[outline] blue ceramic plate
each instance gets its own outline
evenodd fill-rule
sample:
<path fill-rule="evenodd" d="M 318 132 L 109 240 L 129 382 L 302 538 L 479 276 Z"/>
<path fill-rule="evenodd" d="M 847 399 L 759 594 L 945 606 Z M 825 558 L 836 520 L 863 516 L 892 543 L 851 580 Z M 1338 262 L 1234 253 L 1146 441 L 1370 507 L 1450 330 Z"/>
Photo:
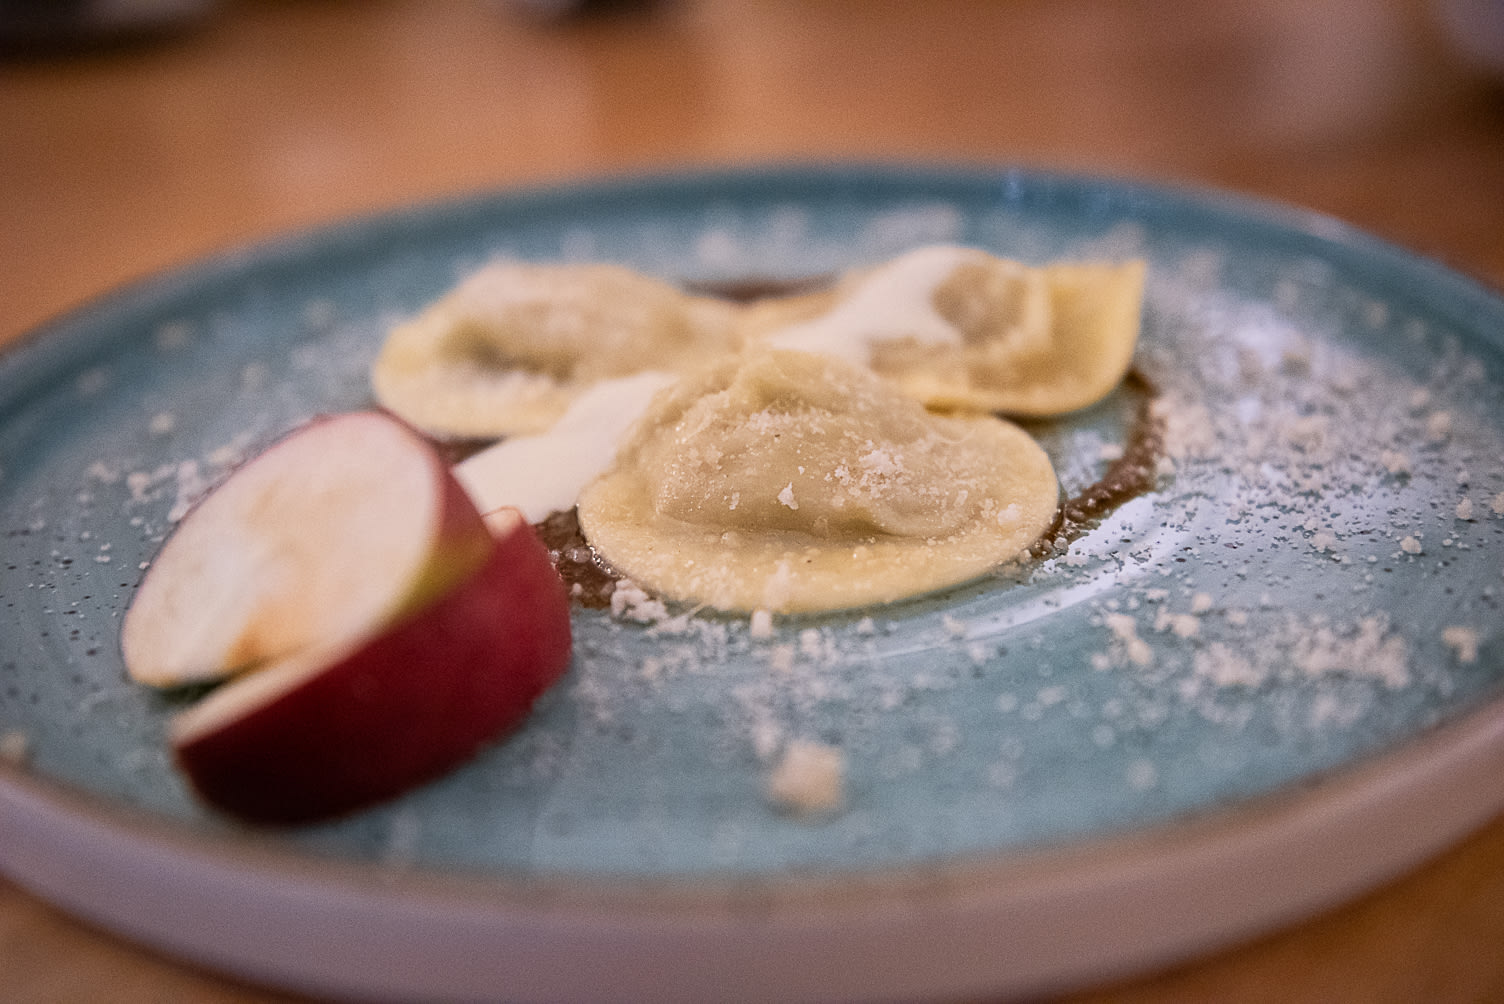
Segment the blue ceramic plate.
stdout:
<path fill-rule="evenodd" d="M 1322 217 L 1225 197 L 1032 172 L 976 173 L 849 168 L 681 176 L 478 198 L 361 220 L 212 260 L 121 291 L 51 325 L 0 358 L 0 745 L 11 762 L 0 775 L 0 864 L 20 881 L 111 927 L 251 978 L 361 996 L 705 992 L 729 978 L 770 997 L 1034 990 L 1159 961 L 1297 915 L 1375 882 L 1477 824 L 1504 804 L 1498 616 L 1504 525 L 1504 301 L 1468 280 Z M 1034 427 L 1071 491 L 1098 479 L 1124 443 L 1147 393 L 1167 439 L 1154 490 L 1126 503 L 1058 558 L 922 600 L 857 613 L 779 622 L 773 639 L 751 638 L 746 621 L 702 614 L 653 627 L 577 611 L 576 661 L 523 730 L 450 776 L 389 805 L 331 825 L 284 833 L 246 833 L 196 804 L 165 757 L 164 725 L 178 706 L 125 680 L 116 640 L 120 617 L 145 566 L 184 507 L 235 463 L 313 414 L 368 406 L 367 368 L 388 329 L 491 258 L 618 262 L 680 281 L 820 275 L 932 242 L 970 243 L 1019 260 L 1144 257 L 1150 268 L 1136 383 L 1090 411 Z M 764 795 L 776 751 L 795 739 L 838 747 L 846 764 L 844 810 L 812 821 L 779 812 Z"/>

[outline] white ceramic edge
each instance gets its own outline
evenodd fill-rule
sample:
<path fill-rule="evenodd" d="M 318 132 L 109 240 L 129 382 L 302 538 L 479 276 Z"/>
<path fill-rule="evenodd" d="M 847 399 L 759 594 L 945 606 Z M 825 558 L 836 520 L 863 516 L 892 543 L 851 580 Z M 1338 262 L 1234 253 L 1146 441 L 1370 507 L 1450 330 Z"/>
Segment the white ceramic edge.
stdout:
<path fill-rule="evenodd" d="M 324 995 L 386 1000 L 905 999 L 1048 992 L 1133 975 L 1263 932 L 1335 905 L 1400 874 L 1487 822 L 1504 807 L 1504 701 L 1496 701 L 1395 751 L 1302 788 L 1190 821 L 1053 851 L 830 878 L 614 888 L 561 879 L 521 886 L 309 860 L 275 849 L 275 841 L 208 838 L 181 826 L 142 818 L 11 769 L 0 774 L 0 869 L 40 896 L 112 931 L 215 970 L 254 982 Z"/>

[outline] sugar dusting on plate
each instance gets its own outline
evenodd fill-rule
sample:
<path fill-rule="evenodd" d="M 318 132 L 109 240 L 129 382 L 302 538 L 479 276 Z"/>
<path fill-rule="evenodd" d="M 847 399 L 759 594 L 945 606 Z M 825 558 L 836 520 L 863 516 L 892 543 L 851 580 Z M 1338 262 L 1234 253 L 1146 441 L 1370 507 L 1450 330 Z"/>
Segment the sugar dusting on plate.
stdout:
<path fill-rule="evenodd" d="M 1187 713 L 1239 735 L 1306 745 L 1342 728 L 1368 729 L 1394 693 L 1451 694 L 1454 666 L 1475 664 L 1494 641 L 1495 597 L 1491 584 L 1457 596 L 1452 566 L 1466 559 L 1459 583 L 1478 583 L 1472 550 L 1497 545 L 1498 527 L 1467 527 L 1483 512 L 1497 517 L 1504 442 L 1488 408 L 1498 389 L 1455 339 L 1392 313 L 1378 301 L 1346 302 L 1297 264 L 1265 300 L 1235 296 L 1203 278 L 1224 267 L 1205 255 L 1151 274 L 1149 318 L 1140 364 L 1160 391 L 1153 408 L 1168 437 L 1157 490 L 1054 557 L 995 583 L 1004 608 L 1012 589 L 1047 607 L 1033 636 L 968 592 L 921 614 L 912 606 L 870 612 L 862 632 L 841 622 L 692 619 L 669 632 L 635 612 L 604 630 L 646 632 L 661 648 L 650 673 L 625 688 L 608 660 L 586 660 L 575 693 L 595 715 L 616 721 L 669 688 L 673 673 L 715 674 L 718 663 L 748 659 L 767 668 L 726 685 L 747 744 L 775 778 L 788 751 L 813 729 L 847 744 L 852 775 L 899 776 L 944 763 L 954 750 L 1062 713 L 1075 718 L 1080 745 L 1108 749 Z M 1062 658 L 1119 681 L 1096 705 L 1073 684 L 1010 687 L 1020 662 L 1008 648 L 1050 651 L 1050 616 L 1087 641 Z M 978 667 L 1003 685 L 984 739 L 925 703 L 927 691 L 955 689 Z M 936 659 L 918 673 L 869 625 L 891 616 L 907 641 L 921 631 Z M 1092 441 L 1097 429 L 1062 435 L 1069 464 L 1092 452 L 1099 463 L 1120 457 L 1121 443 Z M 893 728 L 891 715 L 928 726 L 929 738 L 894 751 L 872 737 Z M 1426 365 L 1372 347 L 1396 330 Z M 1137 768 L 1121 779 L 1134 791 L 1155 788 L 1162 772 Z M 1017 775 L 1000 756 L 989 782 L 1010 788 Z M 1436 622 L 1432 608 L 1439 596 L 1458 623 Z M 1416 586 L 1432 597 L 1412 605 L 1403 598 Z"/>

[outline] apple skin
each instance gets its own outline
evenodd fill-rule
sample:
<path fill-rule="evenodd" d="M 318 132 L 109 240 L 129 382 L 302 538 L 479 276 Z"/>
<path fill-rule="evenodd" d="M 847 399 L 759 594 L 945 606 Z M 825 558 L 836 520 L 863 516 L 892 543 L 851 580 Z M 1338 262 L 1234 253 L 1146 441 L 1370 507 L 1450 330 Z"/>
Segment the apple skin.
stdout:
<path fill-rule="evenodd" d="M 299 653 L 224 685 L 176 719 L 170 732 L 175 759 L 201 798 L 218 808 L 253 824 L 295 824 L 330 818 L 380 802 L 452 769 L 525 718 L 537 698 L 565 672 L 571 656 L 570 613 L 566 591 L 541 541 L 518 514 L 511 529 L 492 520 L 495 549 L 472 577 L 368 639 L 339 649 Z"/>

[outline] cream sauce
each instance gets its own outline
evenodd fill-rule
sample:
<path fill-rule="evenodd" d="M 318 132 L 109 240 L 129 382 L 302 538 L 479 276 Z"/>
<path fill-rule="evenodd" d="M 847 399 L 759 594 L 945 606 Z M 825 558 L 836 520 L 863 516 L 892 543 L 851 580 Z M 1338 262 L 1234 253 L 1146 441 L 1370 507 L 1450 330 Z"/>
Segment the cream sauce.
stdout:
<path fill-rule="evenodd" d="M 599 382 L 580 395 L 554 425 L 543 433 L 509 438 L 473 455 L 453 468 L 455 474 L 483 515 L 508 506 L 519 510 L 530 523 L 540 523 L 552 513 L 572 510 L 582 489 L 610 465 L 623 439 L 657 392 L 675 381 L 672 375 L 655 371 L 647 371 Z"/>
<path fill-rule="evenodd" d="M 960 345 L 962 334 L 934 308 L 934 293 L 968 258 L 967 250 L 953 246 L 928 246 L 911 251 L 872 270 L 826 314 L 787 326 L 767 337 L 772 346 L 822 354 L 863 366 L 870 366 L 874 344 L 905 339 L 923 344 Z"/>

